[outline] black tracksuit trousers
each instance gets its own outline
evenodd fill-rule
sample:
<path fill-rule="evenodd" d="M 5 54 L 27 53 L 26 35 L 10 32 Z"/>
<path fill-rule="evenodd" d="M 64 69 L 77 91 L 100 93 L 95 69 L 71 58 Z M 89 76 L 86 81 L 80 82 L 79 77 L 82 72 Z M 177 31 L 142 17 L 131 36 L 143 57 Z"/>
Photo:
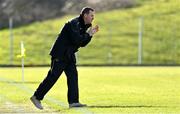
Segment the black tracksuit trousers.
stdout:
<path fill-rule="evenodd" d="M 47 76 L 39 86 L 35 92 L 34 95 L 38 100 L 42 100 L 46 94 L 52 87 L 58 79 L 62 73 L 64 71 L 67 77 L 68 92 L 67 97 L 68 95 L 68 104 L 75 103 L 79 102 L 79 98 L 78 81 L 78 75 L 75 62 L 74 61 L 64 62 L 66 61 L 61 61 L 58 59 L 52 58 L 51 63 L 51 68 L 48 73 Z"/>

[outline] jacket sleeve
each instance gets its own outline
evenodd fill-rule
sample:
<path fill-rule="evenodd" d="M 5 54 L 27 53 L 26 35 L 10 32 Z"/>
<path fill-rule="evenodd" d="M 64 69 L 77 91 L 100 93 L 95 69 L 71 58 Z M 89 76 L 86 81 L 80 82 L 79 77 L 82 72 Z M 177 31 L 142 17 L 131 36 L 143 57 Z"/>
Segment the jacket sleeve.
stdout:
<path fill-rule="evenodd" d="M 70 39 L 72 43 L 73 44 L 77 46 L 83 47 L 87 45 L 91 40 L 92 36 L 91 37 L 88 33 L 80 34 L 80 29 L 78 23 L 79 22 L 72 22 L 74 21 L 70 22 L 69 23 L 70 27 L 69 25 L 70 29 Z"/>

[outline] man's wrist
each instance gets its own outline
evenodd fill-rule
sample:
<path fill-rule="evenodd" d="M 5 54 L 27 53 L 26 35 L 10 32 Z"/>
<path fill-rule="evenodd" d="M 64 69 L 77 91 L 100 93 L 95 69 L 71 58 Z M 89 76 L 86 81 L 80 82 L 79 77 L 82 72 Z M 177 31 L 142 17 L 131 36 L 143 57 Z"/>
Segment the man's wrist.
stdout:
<path fill-rule="evenodd" d="M 88 36 L 93 36 L 93 33 L 89 31 L 90 32 L 86 32 L 90 35 Z"/>
<path fill-rule="evenodd" d="M 86 34 L 91 38 L 94 36 L 88 33 Z"/>

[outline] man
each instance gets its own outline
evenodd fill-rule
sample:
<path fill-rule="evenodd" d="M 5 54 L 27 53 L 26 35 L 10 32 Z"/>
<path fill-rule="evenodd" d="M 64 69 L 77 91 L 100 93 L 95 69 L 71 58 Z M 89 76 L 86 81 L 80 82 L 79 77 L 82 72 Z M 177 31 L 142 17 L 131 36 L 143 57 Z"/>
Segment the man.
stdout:
<path fill-rule="evenodd" d="M 76 67 L 76 63 L 75 54 L 78 50 L 78 48 L 86 46 L 91 40 L 92 36 L 97 32 L 98 32 L 99 27 L 98 26 L 92 27 L 92 24 L 91 24 L 94 19 L 95 12 L 93 8 L 87 7 L 86 7 L 82 9 L 82 10 L 79 17 L 77 17 L 66 23 L 61 31 L 50 52 L 51 57 L 52 55 L 51 62 L 51 67 L 46 77 L 43 81 L 39 86 L 32 97 L 30 99 L 35 106 L 39 109 L 43 109 L 43 106 L 41 105 L 41 101 L 49 90 L 50 90 L 57 80 L 62 73 L 64 71 L 67 77 L 68 93 L 68 100 L 69 106 L 70 108 L 75 107 L 82 107 L 86 106 L 85 104 L 81 104 L 79 101 L 78 77 L 78 73 Z"/>

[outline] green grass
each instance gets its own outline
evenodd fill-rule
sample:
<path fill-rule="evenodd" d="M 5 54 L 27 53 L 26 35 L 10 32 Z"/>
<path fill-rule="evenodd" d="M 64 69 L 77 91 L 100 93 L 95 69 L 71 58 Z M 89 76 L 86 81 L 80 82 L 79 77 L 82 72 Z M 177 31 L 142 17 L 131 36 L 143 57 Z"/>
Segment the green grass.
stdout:
<path fill-rule="evenodd" d="M 180 29 L 179 23 L 180 25 L 180 2 L 177 0 L 165 0 L 147 1 L 145 0 L 144 4 L 134 8 L 126 9 L 119 9 L 111 11 L 103 12 L 101 13 L 97 12 L 96 15 L 95 23 L 99 24 L 100 30 L 98 34 L 94 36 L 92 41 L 86 48 L 82 48 L 78 54 L 79 60 L 78 64 L 106 64 L 110 63 L 115 64 L 137 64 L 138 46 L 138 42 L 139 18 L 143 17 L 144 21 L 143 34 L 143 64 L 180 64 L 179 53 L 180 33 L 178 32 Z M 26 52 L 27 56 L 24 64 L 49 64 L 50 60 L 48 55 L 49 51 L 59 32 L 64 24 L 68 20 L 74 16 L 66 16 L 60 18 L 54 19 L 41 22 L 37 22 L 32 24 L 14 29 L 14 60 L 13 64 L 20 64 L 20 60 L 15 56 L 20 53 L 20 41 L 23 40 L 25 44 Z M 9 30 L 1 30 L 0 33 L 1 40 L 0 43 L 0 58 L 4 58 L 0 60 L 0 64 L 10 64 L 9 49 Z M 111 52 L 112 56 L 112 61 L 109 60 L 108 52 Z"/>
<path fill-rule="evenodd" d="M 45 97 L 42 103 L 45 107 L 45 110 L 41 111 L 37 110 L 32 104 L 29 100 L 29 98 L 42 80 L 43 80 L 49 68 L 25 68 L 25 83 L 21 83 L 21 68 L 0 68 L 0 85 L 1 89 L 0 94 L 0 112 L 3 113 L 7 112 L 18 113 L 24 113 L 22 112 L 31 113 L 52 113 L 50 112 L 59 113 L 167 113 L 180 113 L 180 83 L 180 68 L 178 67 L 78 67 L 79 75 L 80 101 L 84 103 L 87 103 L 89 107 L 86 108 L 68 109 L 67 98 L 67 91 L 66 78 L 64 74 L 63 74 L 54 86 Z"/>

